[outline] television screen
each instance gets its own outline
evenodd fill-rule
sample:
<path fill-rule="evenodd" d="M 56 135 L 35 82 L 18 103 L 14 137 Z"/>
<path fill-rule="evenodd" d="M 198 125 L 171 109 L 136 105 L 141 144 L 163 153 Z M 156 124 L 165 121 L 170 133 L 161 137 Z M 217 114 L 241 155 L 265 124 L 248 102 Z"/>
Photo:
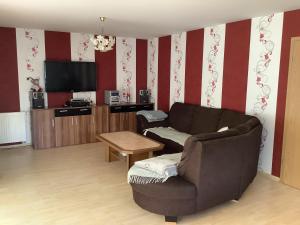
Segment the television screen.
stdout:
<path fill-rule="evenodd" d="M 96 75 L 96 64 L 93 62 L 73 62 L 51 61 L 45 61 L 45 84 L 47 92 L 70 92 L 75 91 L 73 92 L 88 91 L 96 91 L 96 86 L 97 82 Z"/>

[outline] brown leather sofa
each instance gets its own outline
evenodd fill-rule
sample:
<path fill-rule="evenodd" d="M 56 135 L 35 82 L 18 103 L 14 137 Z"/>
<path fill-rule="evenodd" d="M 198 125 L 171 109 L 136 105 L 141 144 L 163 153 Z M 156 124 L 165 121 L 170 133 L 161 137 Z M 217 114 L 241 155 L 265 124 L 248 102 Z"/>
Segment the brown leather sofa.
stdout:
<path fill-rule="evenodd" d="M 179 176 L 173 177 L 169 179 L 164 183 L 148 184 L 143 185 L 139 184 L 132 184 L 133 196 L 136 203 L 143 208 L 151 212 L 167 216 L 165 220 L 176 221 L 178 216 L 182 216 L 194 213 L 214 206 L 230 200 L 238 200 L 246 189 L 256 176 L 260 149 L 262 126 L 256 117 L 250 116 L 230 110 L 209 108 L 202 107 L 198 105 L 194 105 L 179 103 L 175 103 L 170 110 L 168 119 L 164 121 L 150 123 L 142 116 L 137 116 L 138 126 L 138 130 L 141 134 L 145 128 L 160 126 L 170 126 L 179 131 L 193 134 L 187 140 L 183 146 L 166 139 L 161 138 L 153 133 L 147 131 L 147 136 L 165 144 L 163 154 L 183 151 L 182 158 L 178 168 Z M 217 130 L 228 125 L 229 130 L 222 132 L 217 132 Z"/>

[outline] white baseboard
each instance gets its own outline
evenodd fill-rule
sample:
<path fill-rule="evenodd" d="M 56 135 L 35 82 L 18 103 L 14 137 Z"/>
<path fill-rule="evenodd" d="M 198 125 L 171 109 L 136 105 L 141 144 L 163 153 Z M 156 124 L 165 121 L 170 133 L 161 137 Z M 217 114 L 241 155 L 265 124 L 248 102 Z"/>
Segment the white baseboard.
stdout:
<path fill-rule="evenodd" d="M 31 143 L 20 143 L 22 144 L 18 144 L 4 145 L 0 146 L 0 149 L 9 149 L 16 148 L 20 147 L 31 146 Z"/>

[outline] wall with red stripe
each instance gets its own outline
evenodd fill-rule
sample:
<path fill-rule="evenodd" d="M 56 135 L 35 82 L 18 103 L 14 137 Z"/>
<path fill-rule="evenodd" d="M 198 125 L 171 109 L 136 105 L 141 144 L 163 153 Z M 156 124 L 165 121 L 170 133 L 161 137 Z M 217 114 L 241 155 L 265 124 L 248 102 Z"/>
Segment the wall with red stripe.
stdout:
<path fill-rule="evenodd" d="M 20 109 L 19 99 L 18 82 L 18 78 L 17 55 L 16 38 L 16 33 L 15 29 L 11 28 L 0 28 L 0 60 L 0 99 L 1 97 L 0 104 L 0 112 L 18 112 Z"/>
<path fill-rule="evenodd" d="M 246 101 L 247 79 L 248 73 L 249 51 L 250 42 L 251 20 L 246 20 L 240 22 L 230 23 L 226 25 L 225 51 L 224 60 L 223 80 L 222 99 L 222 108 L 226 108 L 236 110 L 241 112 L 245 112 L 246 106 Z"/>
<path fill-rule="evenodd" d="M 264 128 L 262 139 L 262 151 L 260 159 L 260 169 L 276 176 L 280 176 L 280 169 L 285 103 L 286 94 L 290 45 L 291 37 L 300 36 L 300 10 L 274 14 L 261 17 L 186 32 L 186 43 L 177 39 L 178 33 L 170 36 L 158 38 L 158 42 L 155 46 L 155 39 L 148 40 L 148 53 L 158 48 L 158 54 L 148 61 L 148 66 L 153 70 L 156 59 L 159 63 L 155 71 L 147 71 L 150 78 L 148 86 L 154 94 L 158 93 L 157 101 L 158 109 L 168 111 L 171 106 L 173 91 L 171 87 L 173 74 L 179 72 L 172 69 L 175 62 L 179 67 L 183 63 L 185 67 L 184 77 L 185 81 L 181 91 L 184 96 L 184 101 L 180 97 L 179 101 L 213 107 L 232 109 L 249 114 L 255 115 L 262 121 Z M 184 62 L 180 62 L 182 52 L 173 50 L 171 46 L 180 46 L 180 42 L 186 46 Z M 157 73 L 157 89 L 152 87 L 150 83 L 155 83 L 152 75 Z M 179 63 L 172 60 L 179 59 Z"/>

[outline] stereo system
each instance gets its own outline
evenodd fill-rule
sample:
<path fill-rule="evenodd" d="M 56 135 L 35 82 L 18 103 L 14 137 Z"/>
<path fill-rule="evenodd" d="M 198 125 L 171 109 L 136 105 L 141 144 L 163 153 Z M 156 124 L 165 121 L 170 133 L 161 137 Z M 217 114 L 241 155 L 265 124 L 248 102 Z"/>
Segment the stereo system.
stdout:
<path fill-rule="evenodd" d="M 30 100 L 31 108 L 36 109 L 41 109 L 45 108 L 44 96 L 44 92 L 30 91 Z"/>
<path fill-rule="evenodd" d="M 120 102 L 120 94 L 118 90 L 105 90 L 105 104 L 111 105 L 115 104 L 119 104 Z"/>
<path fill-rule="evenodd" d="M 68 101 L 65 104 L 65 106 L 70 107 L 86 107 L 91 105 L 91 102 L 87 100 L 83 99 L 72 99 Z"/>

